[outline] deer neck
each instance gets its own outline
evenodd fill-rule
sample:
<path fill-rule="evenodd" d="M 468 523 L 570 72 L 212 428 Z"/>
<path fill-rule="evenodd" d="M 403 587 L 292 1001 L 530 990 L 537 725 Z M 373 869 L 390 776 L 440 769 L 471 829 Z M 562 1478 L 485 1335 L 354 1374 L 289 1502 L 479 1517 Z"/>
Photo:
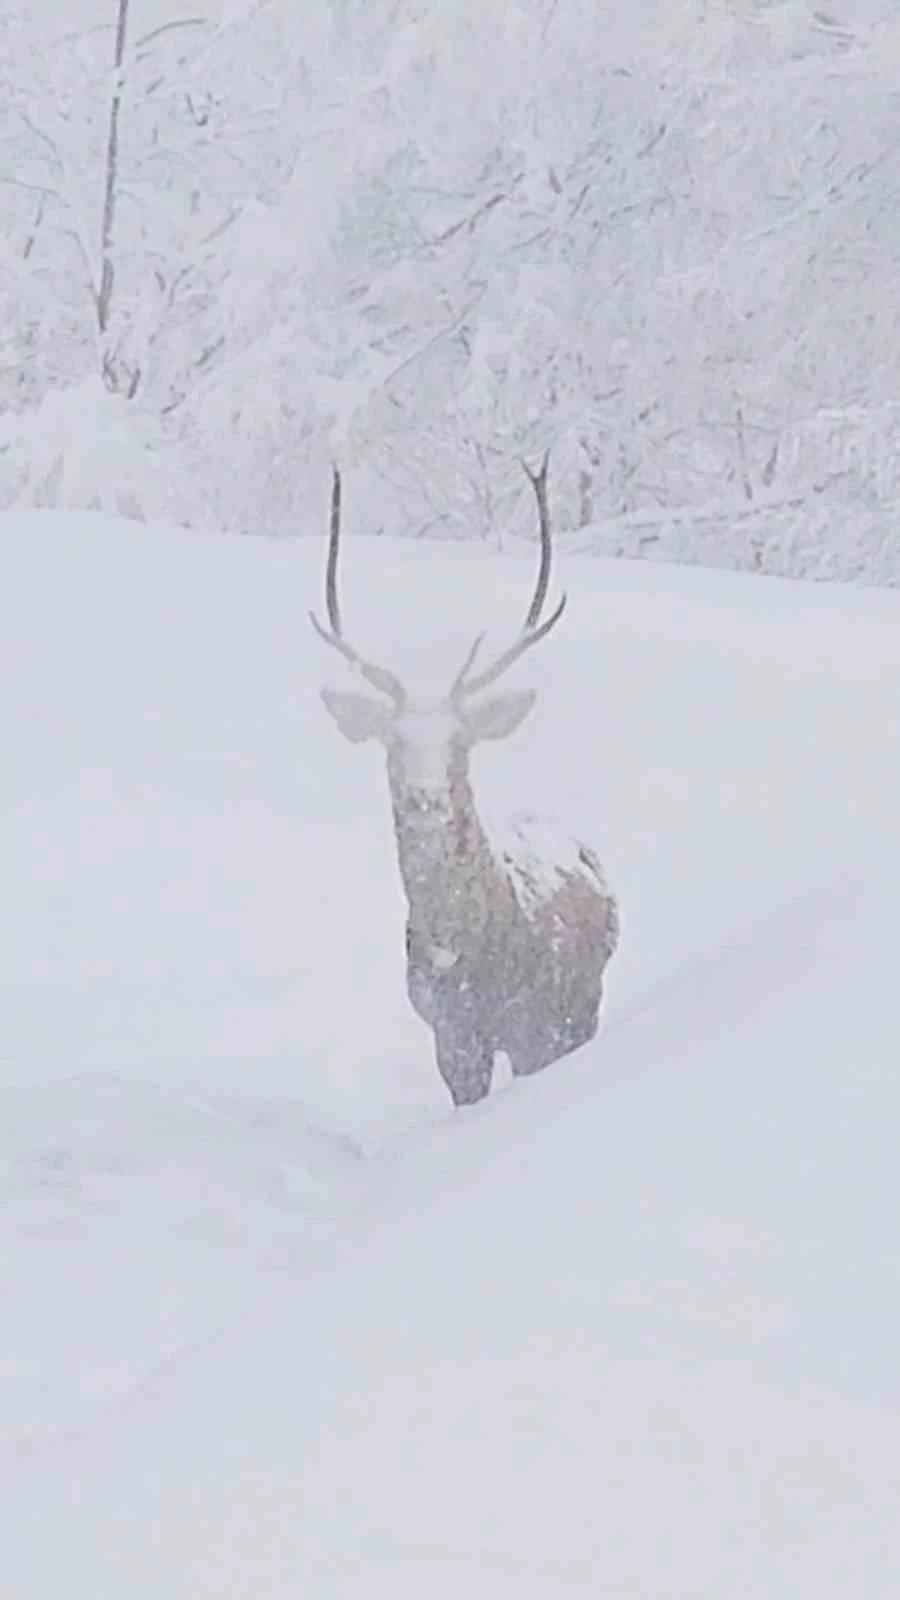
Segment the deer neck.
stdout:
<path fill-rule="evenodd" d="M 460 940 L 483 927 L 487 917 L 489 886 L 493 871 L 491 852 L 467 775 L 458 775 L 442 791 L 424 796 L 392 786 L 392 804 L 400 870 L 409 906 L 409 921 L 418 934 L 435 946 L 454 952 L 460 948 Z"/>

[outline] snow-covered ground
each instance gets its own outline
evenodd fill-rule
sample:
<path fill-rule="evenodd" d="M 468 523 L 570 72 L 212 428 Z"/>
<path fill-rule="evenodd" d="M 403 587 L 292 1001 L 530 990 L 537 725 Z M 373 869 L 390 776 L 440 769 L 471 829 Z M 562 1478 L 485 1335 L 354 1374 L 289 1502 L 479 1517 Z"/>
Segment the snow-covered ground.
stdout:
<path fill-rule="evenodd" d="M 0 724 L 3 728 L 0 1106 L 0 1460 L 3 1592 L 18 1600 L 173 1600 L 506 1595 L 881 1600 L 900 1583 L 900 1255 L 896 1242 L 900 1035 L 895 988 L 900 793 L 900 596 L 570 555 L 559 564 L 571 606 L 555 636 L 516 672 L 541 690 L 537 711 L 514 741 L 478 753 L 476 783 L 486 807 L 547 810 L 600 849 L 621 902 L 623 927 L 601 1038 L 574 1058 L 453 1115 L 403 988 L 403 910 L 379 751 L 339 740 L 317 691 L 341 673 L 305 621 L 320 592 L 322 545 L 205 537 L 89 516 L 31 513 L 1 519 Z M 423 685 L 444 683 L 481 623 L 499 639 L 519 620 L 534 552 L 350 539 L 344 592 L 355 636 Z"/>

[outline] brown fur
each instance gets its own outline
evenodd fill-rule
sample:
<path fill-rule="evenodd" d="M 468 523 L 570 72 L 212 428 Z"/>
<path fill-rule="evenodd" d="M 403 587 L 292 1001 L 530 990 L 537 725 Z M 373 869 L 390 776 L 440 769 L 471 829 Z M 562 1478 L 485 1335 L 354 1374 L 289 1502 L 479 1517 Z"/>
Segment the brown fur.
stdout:
<path fill-rule="evenodd" d="M 412 794 L 392 772 L 391 789 L 399 863 L 409 907 L 407 930 L 407 988 L 414 1010 L 433 1028 L 438 1067 L 457 1105 L 480 1099 L 489 1091 L 496 1052 L 506 1053 L 515 1075 L 533 1074 L 588 1041 L 596 1033 L 606 967 L 618 944 L 619 914 L 595 855 L 584 847 L 574 847 L 574 869 L 542 862 L 543 876 L 557 880 L 549 892 L 527 894 L 529 861 L 492 846 L 478 816 L 466 771 L 457 769 L 443 797 Z"/>

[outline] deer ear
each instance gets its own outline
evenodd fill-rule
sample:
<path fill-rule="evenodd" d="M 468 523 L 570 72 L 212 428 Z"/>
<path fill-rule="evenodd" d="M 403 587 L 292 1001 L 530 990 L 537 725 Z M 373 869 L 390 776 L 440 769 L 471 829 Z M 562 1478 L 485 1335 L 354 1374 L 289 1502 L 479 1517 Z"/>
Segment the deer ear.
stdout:
<path fill-rule="evenodd" d="M 515 732 L 532 709 L 537 698 L 535 690 L 524 690 L 509 693 L 476 703 L 466 710 L 465 725 L 468 738 L 471 743 L 505 738 Z"/>
<path fill-rule="evenodd" d="M 386 739 L 391 725 L 392 717 L 391 708 L 379 701 L 358 693 L 324 688 L 321 692 L 323 703 L 344 736 L 354 743 L 362 742 L 370 738 Z"/>

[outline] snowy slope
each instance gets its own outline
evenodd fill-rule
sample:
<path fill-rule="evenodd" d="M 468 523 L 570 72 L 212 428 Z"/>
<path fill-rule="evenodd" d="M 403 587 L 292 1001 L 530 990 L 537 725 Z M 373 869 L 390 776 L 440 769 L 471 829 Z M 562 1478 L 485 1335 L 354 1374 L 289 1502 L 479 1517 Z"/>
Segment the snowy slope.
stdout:
<path fill-rule="evenodd" d="M 378 752 L 350 750 L 327 723 L 316 690 L 338 675 L 304 621 L 319 591 L 321 545 L 219 540 L 83 517 L 29 515 L 0 521 L 6 579 L 0 599 L 2 802 L 0 1173 L 3 1197 L 0 1473 L 5 1503 L 4 1580 L 13 1595 L 217 1597 L 486 1594 L 888 1596 L 898 1584 L 900 1258 L 895 1245 L 899 1033 L 893 991 L 900 684 L 898 597 L 576 557 L 561 564 L 572 605 L 558 636 L 520 674 L 542 689 L 537 713 L 514 742 L 483 753 L 476 780 L 491 808 L 546 808 L 601 849 L 622 902 L 623 930 L 602 1038 L 563 1066 L 452 1117 L 402 985 L 402 911 Z M 349 545 L 345 606 L 358 636 L 421 681 L 443 682 L 481 622 L 513 626 L 532 574 L 528 555 L 370 541 Z"/>

